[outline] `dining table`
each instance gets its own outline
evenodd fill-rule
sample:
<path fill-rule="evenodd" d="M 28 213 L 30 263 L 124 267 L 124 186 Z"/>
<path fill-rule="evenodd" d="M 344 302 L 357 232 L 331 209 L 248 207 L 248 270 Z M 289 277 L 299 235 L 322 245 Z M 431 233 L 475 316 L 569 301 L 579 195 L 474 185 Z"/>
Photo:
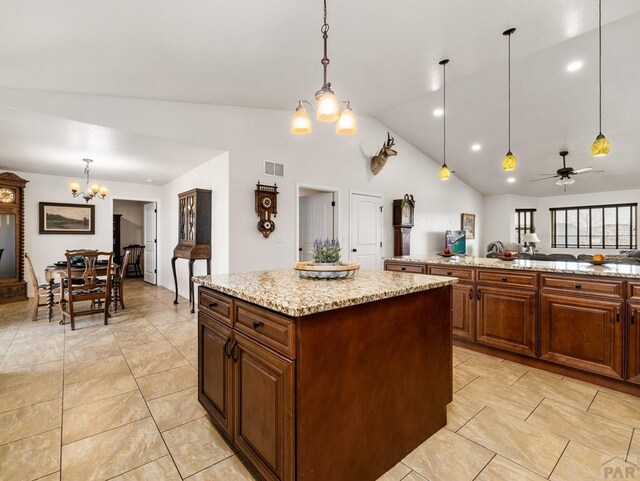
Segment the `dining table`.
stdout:
<path fill-rule="evenodd" d="M 58 281 L 61 299 L 62 297 L 62 281 L 68 277 L 68 267 L 66 262 L 57 262 L 45 267 L 45 278 L 48 286 L 47 301 L 48 321 L 52 321 L 55 302 L 54 302 L 56 286 L 56 278 Z M 110 275 L 112 276 L 112 293 L 110 294 L 117 310 L 117 305 L 119 298 L 120 266 L 112 262 Z M 107 268 L 107 264 L 96 263 L 95 268 L 97 276 L 104 276 L 108 275 Z M 76 274 L 80 277 L 85 271 L 85 266 L 80 264 L 76 265 L 72 264 L 71 273 L 73 278 Z"/>

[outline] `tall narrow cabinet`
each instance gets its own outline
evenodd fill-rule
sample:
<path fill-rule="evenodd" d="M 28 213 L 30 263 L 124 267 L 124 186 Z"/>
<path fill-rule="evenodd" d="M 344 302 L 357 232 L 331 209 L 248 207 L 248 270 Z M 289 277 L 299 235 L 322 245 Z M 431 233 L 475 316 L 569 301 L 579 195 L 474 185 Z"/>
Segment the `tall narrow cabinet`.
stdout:
<path fill-rule="evenodd" d="M 7 172 L 0 174 L 0 303 L 27 300 L 27 290 L 24 275 L 24 258 L 25 250 L 24 217 L 25 212 L 24 191 L 28 181 L 12 173 Z"/>

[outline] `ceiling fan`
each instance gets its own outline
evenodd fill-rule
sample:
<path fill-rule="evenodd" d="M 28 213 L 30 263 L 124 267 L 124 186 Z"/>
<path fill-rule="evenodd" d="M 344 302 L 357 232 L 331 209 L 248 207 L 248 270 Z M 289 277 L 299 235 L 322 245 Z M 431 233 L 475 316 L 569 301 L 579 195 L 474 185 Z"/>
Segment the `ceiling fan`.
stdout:
<path fill-rule="evenodd" d="M 597 174 L 604 173 L 604 170 L 596 170 L 592 167 L 588 167 L 576 170 L 571 167 L 567 167 L 566 162 L 566 156 L 570 153 L 567 151 L 562 151 L 558 154 L 562 157 L 563 167 L 557 170 L 556 174 L 542 174 L 544 177 L 530 181 L 533 182 L 558 178 L 555 185 L 563 186 L 566 192 L 566 185 L 571 185 L 575 183 L 575 179 L 571 176 L 590 173 L 591 174 Z"/>

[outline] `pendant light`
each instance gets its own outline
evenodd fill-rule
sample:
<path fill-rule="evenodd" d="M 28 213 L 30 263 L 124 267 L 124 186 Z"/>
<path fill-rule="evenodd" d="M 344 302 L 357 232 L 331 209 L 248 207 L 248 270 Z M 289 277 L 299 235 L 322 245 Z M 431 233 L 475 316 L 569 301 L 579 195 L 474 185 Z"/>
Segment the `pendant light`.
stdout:
<path fill-rule="evenodd" d="M 349 101 L 339 102 L 331 88 L 331 83 L 327 81 L 327 72 L 330 61 L 328 57 L 328 38 L 329 26 L 327 22 L 327 5 L 326 0 L 324 0 L 324 22 L 321 29 L 324 45 L 324 55 L 321 61 L 323 68 L 323 85 L 315 94 L 316 101 L 315 106 L 306 100 L 300 100 L 292 118 L 291 127 L 291 133 L 298 135 L 306 135 L 312 132 L 311 120 L 307 111 L 304 107 L 305 104 L 316 110 L 316 119 L 321 122 L 328 123 L 332 123 L 337 121 L 336 129 L 336 133 L 340 135 L 352 135 L 356 133 L 357 129 L 356 120 L 350 105 Z M 340 112 L 340 104 L 346 104 L 345 108 Z"/>
<path fill-rule="evenodd" d="M 592 155 L 596 157 L 603 157 L 610 153 L 610 141 L 602 134 L 602 0 L 599 0 L 599 76 L 599 133 L 594 141 L 592 145 Z"/>
<path fill-rule="evenodd" d="M 451 172 L 447 165 L 446 160 L 446 66 L 449 62 L 449 59 L 442 59 L 439 63 L 443 68 L 443 164 L 439 172 L 439 176 L 440 180 L 445 181 L 450 180 Z"/>
<path fill-rule="evenodd" d="M 515 28 L 511 28 L 502 33 L 508 37 L 508 151 L 503 160 L 502 165 L 504 171 L 512 171 L 516 169 L 517 165 L 517 160 L 511 150 L 511 36 L 516 30 Z"/>
<path fill-rule="evenodd" d="M 90 165 L 94 160 L 86 158 L 82 161 L 86 163 L 84 170 L 84 173 L 86 177 L 86 190 L 82 191 L 80 182 L 74 181 L 69 182 L 69 189 L 74 198 L 80 196 L 84 199 L 86 203 L 87 203 L 97 197 L 101 199 L 105 199 L 109 192 L 109 188 L 96 182 L 90 182 Z"/>

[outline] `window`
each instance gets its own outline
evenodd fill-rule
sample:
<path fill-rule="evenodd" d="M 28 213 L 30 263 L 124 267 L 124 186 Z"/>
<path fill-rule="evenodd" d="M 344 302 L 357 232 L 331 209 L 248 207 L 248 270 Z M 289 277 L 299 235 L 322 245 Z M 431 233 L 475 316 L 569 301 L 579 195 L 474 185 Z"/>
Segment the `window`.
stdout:
<path fill-rule="evenodd" d="M 535 232 L 534 215 L 536 209 L 516 209 L 515 214 L 516 238 L 517 243 L 520 244 L 524 242 L 524 236 L 528 233 Z"/>
<path fill-rule="evenodd" d="M 559 208 L 550 208 L 552 235 L 551 248 L 590 248 L 613 249 L 637 249 L 637 203 L 623 204 Z"/>

